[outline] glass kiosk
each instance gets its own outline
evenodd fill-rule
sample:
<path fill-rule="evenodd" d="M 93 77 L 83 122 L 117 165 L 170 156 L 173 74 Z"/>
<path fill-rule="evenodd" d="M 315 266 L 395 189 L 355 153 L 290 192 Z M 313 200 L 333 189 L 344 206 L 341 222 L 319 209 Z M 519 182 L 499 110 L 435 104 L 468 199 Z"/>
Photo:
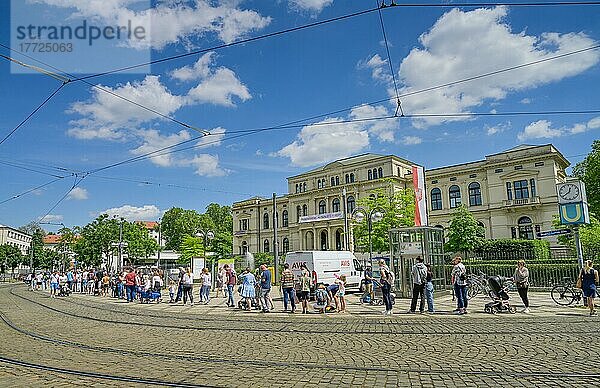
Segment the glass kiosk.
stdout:
<path fill-rule="evenodd" d="M 397 296 L 405 298 L 411 296 L 412 286 L 411 270 L 417 256 L 421 256 L 425 263 L 431 264 L 433 275 L 433 281 L 435 289 L 443 289 L 446 283 L 445 279 L 444 262 L 444 229 L 436 227 L 423 226 L 421 227 L 409 227 L 393 229 L 390 230 L 390 250 L 391 256 L 390 265 L 390 269 L 394 272 L 396 280 L 395 288 Z"/>

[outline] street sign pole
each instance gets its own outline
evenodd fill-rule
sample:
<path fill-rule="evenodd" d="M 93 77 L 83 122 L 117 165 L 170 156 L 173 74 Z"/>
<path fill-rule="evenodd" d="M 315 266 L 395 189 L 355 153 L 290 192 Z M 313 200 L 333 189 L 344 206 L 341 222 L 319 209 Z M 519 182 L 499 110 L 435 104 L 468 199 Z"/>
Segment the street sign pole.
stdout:
<path fill-rule="evenodd" d="M 583 269 L 583 255 L 581 242 L 579 234 L 579 226 L 575 226 L 573 227 L 574 233 L 574 238 L 577 254 L 579 267 Z"/>

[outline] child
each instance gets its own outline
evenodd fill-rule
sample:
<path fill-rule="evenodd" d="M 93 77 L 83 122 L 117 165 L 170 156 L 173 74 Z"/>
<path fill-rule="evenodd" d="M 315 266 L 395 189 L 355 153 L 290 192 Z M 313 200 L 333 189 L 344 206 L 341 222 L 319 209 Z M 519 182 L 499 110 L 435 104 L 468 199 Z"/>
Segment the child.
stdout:
<path fill-rule="evenodd" d="M 177 288 L 174 281 L 172 280 L 170 280 L 169 289 L 169 293 L 170 299 L 169 303 L 174 303 L 175 299 L 175 294 L 177 290 Z"/>
<path fill-rule="evenodd" d="M 321 313 L 325 313 L 325 312 L 327 305 L 328 297 L 327 292 L 324 285 L 320 284 L 315 292 L 315 296 L 316 304 L 315 302 L 314 308 L 320 312 Z"/>
<path fill-rule="evenodd" d="M 346 275 L 341 275 L 340 277 L 336 279 L 335 283 L 339 286 L 336 298 L 339 298 L 339 308 L 338 312 L 341 313 L 346 313 L 345 292 Z"/>

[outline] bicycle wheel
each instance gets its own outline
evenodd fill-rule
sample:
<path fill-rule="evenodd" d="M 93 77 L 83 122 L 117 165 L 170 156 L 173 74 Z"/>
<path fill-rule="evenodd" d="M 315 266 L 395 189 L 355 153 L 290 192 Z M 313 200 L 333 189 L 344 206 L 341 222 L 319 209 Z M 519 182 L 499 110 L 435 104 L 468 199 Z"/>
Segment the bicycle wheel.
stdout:
<path fill-rule="evenodd" d="M 473 283 L 475 284 L 470 285 L 467 290 L 467 296 L 468 300 L 470 300 L 480 293 L 480 287 L 478 283 Z"/>
<path fill-rule="evenodd" d="M 572 304 L 576 297 L 574 292 L 572 288 L 568 286 L 564 285 L 555 285 L 551 291 L 551 296 L 555 303 L 565 306 Z"/>

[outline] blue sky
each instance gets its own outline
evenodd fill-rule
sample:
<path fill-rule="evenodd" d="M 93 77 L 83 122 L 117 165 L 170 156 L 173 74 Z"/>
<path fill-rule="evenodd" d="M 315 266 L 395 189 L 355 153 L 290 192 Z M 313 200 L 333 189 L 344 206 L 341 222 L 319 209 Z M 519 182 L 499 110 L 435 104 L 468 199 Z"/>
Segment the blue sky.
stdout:
<path fill-rule="evenodd" d="M 0 224 L 19 226 L 48 214 L 45 221 L 62 222 L 68 226 L 85 224 L 104 211 L 134 219 L 154 220 L 172 206 L 203 210 L 211 201 L 226 205 L 253 196 L 287 192 L 286 178 L 335 159 L 366 152 L 394 154 L 431 168 L 476 160 L 519 144 L 553 144 L 574 164 L 583 158 L 600 132 L 600 114 L 582 114 L 502 116 L 504 112 L 580 111 L 600 109 L 598 100 L 600 49 L 590 50 L 552 60 L 542 60 L 600 44 L 600 6 L 524 7 L 489 7 L 396 7 L 382 10 L 394 75 L 400 95 L 540 60 L 539 64 L 400 98 L 405 115 L 462 113 L 462 117 L 410 118 L 370 121 L 355 120 L 394 115 L 395 101 L 364 105 L 396 95 L 377 12 L 261 40 L 153 65 L 149 72 L 104 75 L 88 81 L 212 135 L 192 141 L 200 133 L 148 112 L 82 82 L 68 83 L 36 114 L 0 146 L 0 162 L 16 164 L 29 170 L 0 163 L 0 202 L 52 180 L 48 174 L 70 175 L 56 168 L 87 172 L 185 140 L 195 148 L 119 166 L 86 176 L 55 209 L 50 209 L 76 182 L 71 176 L 0 205 Z M 150 38 L 144 41 L 121 41 L 119 49 L 100 39 L 91 47 L 83 47 L 71 56 L 27 54 L 78 76 L 140 63 L 139 58 L 160 59 L 373 8 L 376 1 L 326 0 L 231 1 L 158 1 L 110 0 L 81 2 L 73 0 L 36 0 L 35 4 L 23 3 L 11 17 L 9 1 L 0 3 L 0 43 L 15 46 L 16 23 L 64 20 L 73 24 L 85 20 L 98 25 L 121 25 L 127 20 L 146 28 Z M 2 139 L 61 83 L 43 74 L 21 74 L 4 59 L 0 63 L 0 132 Z M 275 126 L 324 114 L 297 127 L 236 137 L 236 131 Z M 0 52 L 31 65 L 35 61 L 0 47 Z M 467 113 L 495 113 L 489 116 L 471 116 Z M 155 182 L 152 186 L 128 180 Z"/>

